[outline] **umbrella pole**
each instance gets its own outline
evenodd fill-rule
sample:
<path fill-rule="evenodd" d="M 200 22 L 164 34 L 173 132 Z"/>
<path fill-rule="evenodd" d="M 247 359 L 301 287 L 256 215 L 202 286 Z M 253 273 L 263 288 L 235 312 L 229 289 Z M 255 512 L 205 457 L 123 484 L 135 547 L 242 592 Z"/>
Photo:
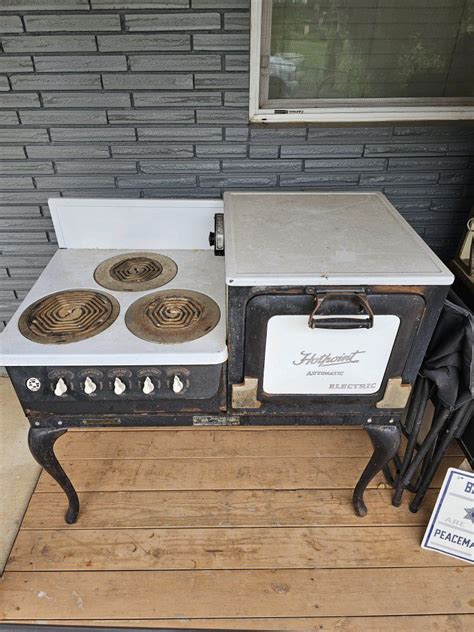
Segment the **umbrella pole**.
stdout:
<path fill-rule="evenodd" d="M 445 408 L 442 408 L 438 415 L 433 420 L 431 428 L 429 432 L 402 478 L 402 483 L 403 487 L 407 487 L 409 483 L 414 476 L 417 470 L 432 447 L 439 433 L 443 427 L 450 414 L 449 410 Z"/>
<path fill-rule="evenodd" d="M 393 506 L 400 506 L 403 492 L 404 490 L 403 477 L 412 459 L 426 406 L 428 398 L 429 384 L 427 379 L 420 377 L 417 386 L 407 420 L 406 427 L 408 435 L 408 441 L 402 461 L 396 484 L 395 492 L 392 501 Z"/>
<path fill-rule="evenodd" d="M 425 472 L 421 474 L 419 487 L 415 497 L 409 507 L 411 512 L 416 513 L 436 472 L 441 461 L 452 441 L 454 439 L 459 428 L 463 423 L 464 420 L 470 416 L 470 410 L 472 410 L 472 402 L 470 401 L 463 405 L 456 411 L 452 415 L 452 420 L 446 432 L 440 442 L 439 446 L 434 455 Z"/>

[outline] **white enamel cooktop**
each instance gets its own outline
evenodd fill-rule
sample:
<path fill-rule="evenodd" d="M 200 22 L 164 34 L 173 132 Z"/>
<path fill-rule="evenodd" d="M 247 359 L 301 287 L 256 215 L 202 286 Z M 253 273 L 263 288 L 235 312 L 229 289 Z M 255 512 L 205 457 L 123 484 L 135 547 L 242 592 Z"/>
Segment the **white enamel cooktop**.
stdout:
<path fill-rule="evenodd" d="M 109 290 L 97 284 L 94 279 L 95 268 L 107 258 L 133 250 L 67 248 L 58 250 L 13 317 L 0 337 L 0 365 L 10 366 L 107 365 L 181 365 L 218 364 L 227 360 L 226 334 L 224 264 L 223 257 L 215 257 L 213 250 L 160 250 L 159 254 L 169 257 L 177 264 L 178 271 L 174 279 L 156 290 L 137 292 L 122 292 Z M 120 312 L 115 322 L 102 332 L 88 339 L 66 344 L 43 344 L 31 341 L 22 335 L 18 328 L 19 317 L 26 307 L 49 294 L 68 289 L 90 289 L 104 292 L 117 298 L 120 304 Z M 189 289 L 208 295 L 218 304 L 221 314 L 220 321 L 214 329 L 202 337 L 192 341 L 173 344 L 163 344 L 142 340 L 130 332 L 125 324 L 124 318 L 128 307 L 141 297 L 159 291 L 172 289 Z"/>

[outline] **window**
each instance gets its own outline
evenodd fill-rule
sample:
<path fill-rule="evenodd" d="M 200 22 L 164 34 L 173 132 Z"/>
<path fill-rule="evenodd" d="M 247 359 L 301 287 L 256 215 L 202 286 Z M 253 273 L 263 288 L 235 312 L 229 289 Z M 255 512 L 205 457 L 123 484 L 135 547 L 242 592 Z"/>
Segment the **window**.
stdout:
<path fill-rule="evenodd" d="M 252 0 L 250 106 L 250 120 L 256 122 L 368 122 L 385 121 L 474 119 L 474 0 Z"/>

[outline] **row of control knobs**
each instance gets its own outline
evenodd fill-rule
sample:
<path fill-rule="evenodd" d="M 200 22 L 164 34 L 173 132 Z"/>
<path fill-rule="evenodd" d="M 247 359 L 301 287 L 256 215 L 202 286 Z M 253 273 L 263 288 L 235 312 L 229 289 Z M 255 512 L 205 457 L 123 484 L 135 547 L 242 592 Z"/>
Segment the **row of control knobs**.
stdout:
<path fill-rule="evenodd" d="M 54 394 L 59 397 L 65 395 L 68 390 L 68 386 L 63 378 L 59 378 L 54 387 Z M 97 389 L 97 385 L 91 377 L 85 377 L 83 389 L 87 395 L 92 395 Z M 113 385 L 113 390 L 116 395 L 121 395 L 127 390 L 127 386 L 119 377 L 115 377 Z M 155 389 L 155 385 L 150 377 L 146 375 L 142 388 L 142 392 L 146 395 L 152 394 Z M 178 375 L 174 375 L 171 385 L 173 392 L 177 394 L 181 393 L 184 388 L 184 384 Z M 27 382 L 27 386 L 29 390 L 36 391 L 40 389 L 40 381 L 36 378 L 30 378 Z"/>

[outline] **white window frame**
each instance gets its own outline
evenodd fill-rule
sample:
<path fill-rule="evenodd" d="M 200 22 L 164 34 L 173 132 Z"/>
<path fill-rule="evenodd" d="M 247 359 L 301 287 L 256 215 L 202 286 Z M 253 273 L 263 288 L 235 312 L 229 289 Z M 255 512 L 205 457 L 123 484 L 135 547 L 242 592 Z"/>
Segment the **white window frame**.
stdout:
<path fill-rule="evenodd" d="M 400 99 L 400 105 L 395 105 L 392 99 L 390 105 L 382 107 L 372 106 L 333 106 L 323 105 L 319 107 L 309 106 L 294 108 L 283 105 L 277 108 L 269 108 L 261 107 L 260 102 L 262 26 L 263 16 L 263 0 L 251 0 L 250 59 L 249 114 L 250 123 L 364 123 L 416 121 L 433 121 L 474 120 L 474 105 L 456 105 L 455 101 L 437 106 L 423 105 L 410 105 L 410 101 L 422 101 L 422 99 Z"/>

